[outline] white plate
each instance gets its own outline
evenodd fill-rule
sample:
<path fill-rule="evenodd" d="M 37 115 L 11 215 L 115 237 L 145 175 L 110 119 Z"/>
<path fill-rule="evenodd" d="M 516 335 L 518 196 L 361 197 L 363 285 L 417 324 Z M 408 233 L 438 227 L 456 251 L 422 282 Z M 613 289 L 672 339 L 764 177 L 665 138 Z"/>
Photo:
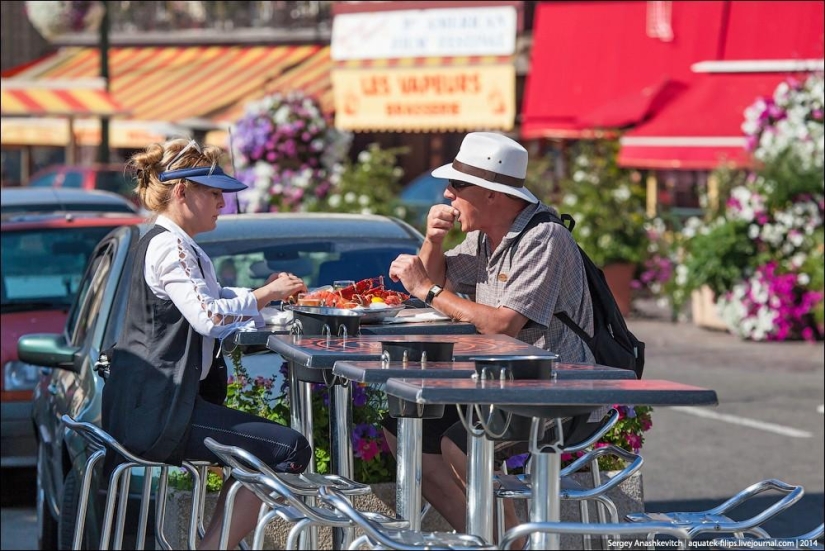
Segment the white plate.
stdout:
<path fill-rule="evenodd" d="M 293 319 L 293 313 L 290 311 L 283 311 L 279 308 L 275 307 L 265 307 L 260 311 L 266 325 L 284 326 L 290 324 Z"/>

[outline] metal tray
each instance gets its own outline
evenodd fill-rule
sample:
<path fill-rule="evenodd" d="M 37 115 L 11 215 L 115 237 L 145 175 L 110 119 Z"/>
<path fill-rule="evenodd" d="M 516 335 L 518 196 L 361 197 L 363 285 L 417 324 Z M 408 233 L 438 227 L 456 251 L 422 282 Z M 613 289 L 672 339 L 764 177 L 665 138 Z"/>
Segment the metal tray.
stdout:
<path fill-rule="evenodd" d="M 385 308 L 378 308 L 360 307 L 352 308 L 351 310 L 362 314 L 361 324 L 379 323 L 388 318 L 393 318 L 406 308 L 404 304 L 396 306 L 388 306 Z"/>

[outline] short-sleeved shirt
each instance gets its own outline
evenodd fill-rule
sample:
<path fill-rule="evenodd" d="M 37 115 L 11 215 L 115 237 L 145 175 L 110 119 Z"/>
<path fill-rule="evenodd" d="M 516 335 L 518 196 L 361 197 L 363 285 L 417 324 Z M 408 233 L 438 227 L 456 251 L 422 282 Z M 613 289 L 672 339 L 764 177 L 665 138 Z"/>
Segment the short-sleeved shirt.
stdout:
<path fill-rule="evenodd" d="M 507 307 L 527 317 L 528 321 L 516 337 L 523 342 L 557 353 L 563 362 L 594 362 L 594 357 L 586 344 L 571 330 L 552 314 L 562 311 L 589 334 L 593 334 L 593 317 L 591 300 L 580 252 L 571 234 L 563 225 L 551 222 L 538 224 L 519 237 L 533 215 L 545 210 L 557 216 L 557 211 L 539 202 L 525 208 L 514 221 L 509 231 L 495 251 L 490 251 L 488 238 L 477 231 L 470 232 L 462 243 L 446 253 L 446 277 L 456 292 L 465 293 L 479 303 L 493 307 Z M 517 239 L 515 253 L 511 254 L 512 246 Z"/>

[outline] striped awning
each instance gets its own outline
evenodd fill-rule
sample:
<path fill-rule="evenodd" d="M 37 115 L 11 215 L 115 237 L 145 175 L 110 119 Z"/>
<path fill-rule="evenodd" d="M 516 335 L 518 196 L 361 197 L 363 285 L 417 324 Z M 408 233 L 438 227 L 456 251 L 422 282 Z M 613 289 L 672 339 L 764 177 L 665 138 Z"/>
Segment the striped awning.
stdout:
<path fill-rule="evenodd" d="M 0 114 L 8 116 L 112 116 L 125 114 L 129 112 L 107 92 L 102 87 L 74 85 L 68 81 L 45 83 L 35 81 L 14 79 L 10 81 L 3 79 L 0 83 Z"/>
<path fill-rule="evenodd" d="M 284 46 L 271 45 L 259 46 L 215 45 L 211 46 L 180 46 L 112 47 L 109 52 L 111 96 L 131 113 L 131 120 L 158 121 L 173 123 L 194 120 L 219 122 L 232 120 L 246 102 L 276 91 L 286 92 L 298 89 L 316 97 L 325 109 L 333 108 L 329 76 L 329 47 L 316 45 Z M 71 46 L 21 72 L 8 80 L 23 79 L 41 81 L 93 78 L 99 75 L 99 49 Z"/>

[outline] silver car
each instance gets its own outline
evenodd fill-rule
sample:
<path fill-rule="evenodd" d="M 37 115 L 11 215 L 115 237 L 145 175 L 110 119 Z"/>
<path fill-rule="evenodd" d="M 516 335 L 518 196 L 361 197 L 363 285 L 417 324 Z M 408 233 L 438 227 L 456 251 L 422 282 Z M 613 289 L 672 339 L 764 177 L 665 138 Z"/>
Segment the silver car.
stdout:
<path fill-rule="evenodd" d="M 60 425 L 60 417 L 66 413 L 76 419 L 101 424 L 100 402 L 103 380 L 92 370 L 100 352 L 116 342 L 121 328 L 128 290 L 131 259 L 128 249 L 148 227 L 119 228 L 107 236 L 96 248 L 88 265 L 63 334 L 24 335 L 18 343 L 19 354 L 29 362 L 53 367 L 50 373 L 42 376 L 35 391 L 33 418 L 38 435 L 37 490 L 38 536 L 41 549 L 67 548 L 72 540 L 80 474 L 87 457 L 85 443 Z M 377 216 L 318 213 L 306 214 L 250 214 L 221 216 L 216 230 L 201 235 L 196 239 L 213 261 L 222 283 L 248 287 L 259 287 L 272 272 L 287 271 L 300 276 L 310 288 L 345 279 L 357 280 L 387 274 L 391 261 L 400 253 L 417 253 L 424 238 L 419 232 L 399 219 Z M 244 357 L 244 366 L 250 373 L 281 364 L 273 354 Z M 94 519 L 87 519 L 85 547 L 95 549 L 99 537 Z M 88 504 L 95 515 L 100 513 L 100 499 Z M 256 367 L 246 365 L 251 359 L 266 360 Z M 128 533 L 124 545 L 131 545 Z M 386 285 L 393 285 L 386 276 Z"/>

